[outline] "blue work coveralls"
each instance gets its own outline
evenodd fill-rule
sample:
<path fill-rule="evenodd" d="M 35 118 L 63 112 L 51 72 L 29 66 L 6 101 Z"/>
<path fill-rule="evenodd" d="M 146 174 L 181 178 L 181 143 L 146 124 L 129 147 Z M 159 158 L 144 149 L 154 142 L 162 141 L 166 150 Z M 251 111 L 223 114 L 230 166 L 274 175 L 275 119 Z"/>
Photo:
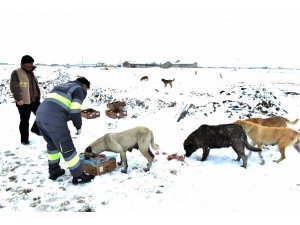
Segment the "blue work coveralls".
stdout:
<path fill-rule="evenodd" d="M 38 108 L 36 115 L 36 122 L 47 144 L 47 148 L 49 171 L 50 176 L 60 172 L 61 168 L 60 165 L 59 166 L 61 154 L 66 162 L 72 176 L 75 177 L 82 175 L 83 171 L 79 156 L 73 143 L 67 122 L 71 120 L 76 129 L 81 129 L 82 124 L 81 109 L 82 102 L 85 98 L 87 93 L 80 82 L 76 81 L 72 81 L 56 86 Z"/>

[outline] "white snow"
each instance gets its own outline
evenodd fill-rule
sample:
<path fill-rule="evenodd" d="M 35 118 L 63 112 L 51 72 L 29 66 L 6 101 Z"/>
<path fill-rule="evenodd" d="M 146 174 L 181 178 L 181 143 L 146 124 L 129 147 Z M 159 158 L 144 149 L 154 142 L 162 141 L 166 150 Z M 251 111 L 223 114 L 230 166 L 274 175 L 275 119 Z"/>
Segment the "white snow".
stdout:
<path fill-rule="evenodd" d="M 1 139 L 0 158 L 1 169 L 0 174 L 0 214 L 19 212 L 27 216 L 32 212 L 78 212 L 91 211 L 96 212 L 95 219 L 102 215 L 111 215 L 112 219 L 122 222 L 121 215 L 152 215 L 148 219 L 142 218 L 140 222 L 151 221 L 158 215 L 176 222 L 183 222 L 190 217 L 195 217 L 199 225 L 202 220 L 201 215 L 205 215 L 212 220 L 226 218 L 235 222 L 246 223 L 235 219 L 244 214 L 246 221 L 250 217 L 257 223 L 261 223 L 262 219 L 256 218 L 251 215 L 263 215 L 266 223 L 271 219 L 285 222 L 298 215 L 300 198 L 300 155 L 291 147 L 286 148 L 286 159 L 278 164 L 272 161 L 280 157 L 277 146 L 265 146 L 263 153 L 266 164 L 261 166 L 258 155 L 254 153 L 248 160 L 247 170 L 241 167 L 241 162 L 234 161 L 236 155 L 231 148 L 212 149 L 207 161 L 201 162 L 202 148 L 197 151 L 183 162 L 175 160 L 167 161 L 167 155 L 175 153 L 184 155 L 183 142 L 187 136 L 202 124 L 213 125 L 231 123 L 238 119 L 244 119 L 250 111 L 247 105 L 253 109 L 252 117 L 267 117 L 271 115 L 282 115 L 291 120 L 299 119 L 300 105 L 300 71 L 296 69 L 220 69 L 216 68 L 182 69 L 161 69 L 157 68 L 143 69 L 111 68 L 105 71 L 98 68 L 37 67 L 35 73 L 45 94 L 57 83 L 73 80 L 80 76 L 84 76 L 91 81 L 92 86 L 82 108 L 93 108 L 100 111 L 100 117 L 88 120 L 83 118 L 82 134 L 76 137 L 74 128 L 70 122 L 69 126 L 74 135 L 74 142 L 79 154 L 93 141 L 108 132 L 119 132 L 139 125 L 148 127 L 153 130 L 156 143 L 160 145 L 160 150 L 149 172 L 142 171 L 146 164 L 146 160 L 137 149 L 127 153 L 129 167 L 127 174 L 122 174 L 120 166 L 112 172 L 96 177 L 91 183 L 74 186 L 71 182 L 72 178 L 62 158 L 61 165 L 67 173 L 56 181 L 49 180 L 46 150 L 46 144 L 42 137 L 30 134 L 30 146 L 20 145 L 20 137 L 18 129 L 19 115 L 9 91 L 9 78 L 16 65 L 0 66 L 1 87 L 0 108 Z M 128 117 L 121 119 L 111 119 L 105 115 L 106 104 L 112 101 L 126 101 Z M 161 78 L 170 79 L 175 78 L 173 88 L 164 88 Z M 177 122 L 182 109 L 190 104 L 194 105 L 186 116 Z M 263 101 L 273 103 L 271 107 L 258 110 L 257 105 Z M 149 82 L 141 82 L 140 78 L 145 75 L 149 76 Z M 300 127 L 299 123 L 290 127 L 296 130 Z M 35 118 L 32 113 L 30 126 Z M 118 161 L 120 155 L 115 155 Z M 267 114 L 261 112 L 265 110 Z"/>

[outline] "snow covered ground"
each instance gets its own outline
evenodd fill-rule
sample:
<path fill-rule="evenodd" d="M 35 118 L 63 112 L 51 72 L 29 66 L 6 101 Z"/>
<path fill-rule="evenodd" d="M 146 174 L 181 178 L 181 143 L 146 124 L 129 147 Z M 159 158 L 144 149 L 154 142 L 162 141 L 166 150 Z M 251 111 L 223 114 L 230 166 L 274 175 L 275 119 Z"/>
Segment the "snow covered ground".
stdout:
<path fill-rule="evenodd" d="M 100 111 L 100 117 L 92 120 L 83 119 L 83 132 L 79 137 L 75 136 L 75 129 L 70 122 L 70 128 L 74 135 L 75 146 L 80 154 L 93 141 L 108 132 L 119 132 L 139 125 L 148 127 L 153 130 L 156 143 L 160 145 L 160 150 L 149 172 L 143 172 L 147 162 L 138 150 L 127 153 L 129 167 L 127 174 L 122 174 L 120 166 L 112 172 L 96 177 L 91 183 L 77 186 L 72 185 L 69 171 L 55 182 L 49 180 L 46 153 L 46 144 L 41 137 L 31 134 L 29 146 L 20 145 L 18 128 L 19 116 L 9 90 L 9 80 L 11 72 L 18 66 L 0 66 L 1 91 L 0 102 L 1 145 L 0 154 L 0 213 L 23 212 L 95 212 L 99 215 L 118 215 L 118 212 L 132 214 L 149 212 L 154 218 L 157 213 L 175 219 L 183 220 L 180 215 L 218 215 L 231 214 L 233 219 L 240 215 L 250 216 L 254 214 L 270 215 L 264 219 L 275 218 L 279 221 L 298 215 L 300 198 L 300 156 L 291 146 L 286 149 L 286 159 L 278 164 L 272 161 L 280 157 L 277 146 L 265 146 L 263 153 L 266 163 L 262 166 L 257 154 L 252 154 L 248 161 L 247 169 L 240 167 L 241 163 L 234 161 L 236 155 L 231 148 L 212 149 L 207 161 L 201 162 L 202 148 L 183 161 L 167 160 L 167 156 L 176 153 L 184 155 L 183 143 L 186 137 L 202 124 L 213 125 L 231 123 L 238 119 L 244 119 L 248 116 L 257 117 L 268 117 L 274 115 L 281 115 L 293 120 L 300 117 L 300 70 L 292 69 L 210 69 L 206 68 L 192 69 L 162 69 L 158 68 L 142 69 L 111 68 L 107 70 L 91 68 L 38 67 L 35 72 L 45 95 L 56 84 L 84 76 L 91 81 L 91 88 L 82 108 L 93 108 Z M 105 115 L 106 104 L 113 101 L 125 101 L 128 115 L 122 119 L 111 119 Z M 162 78 L 175 80 L 172 88 L 163 86 Z M 178 119 L 184 107 L 190 107 L 185 117 Z M 149 76 L 149 81 L 140 81 L 141 76 Z M 300 123 L 289 127 L 299 130 Z M 61 166 L 66 169 L 66 163 L 62 159 Z M 35 118 L 31 115 L 31 124 Z M 115 155 L 118 161 L 120 155 Z"/>

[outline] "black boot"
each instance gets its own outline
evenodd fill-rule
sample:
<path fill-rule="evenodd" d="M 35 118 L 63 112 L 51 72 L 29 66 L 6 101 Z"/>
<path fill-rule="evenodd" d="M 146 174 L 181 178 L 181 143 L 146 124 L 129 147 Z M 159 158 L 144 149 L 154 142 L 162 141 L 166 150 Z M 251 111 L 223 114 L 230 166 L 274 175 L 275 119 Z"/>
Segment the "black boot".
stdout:
<path fill-rule="evenodd" d="M 65 174 L 65 170 L 63 169 L 60 170 L 60 171 L 52 175 L 50 175 L 49 179 L 54 180 L 55 180 L 59 177 Z"/>
<path fill-rule="evenodd" d="M 93 175 L 91 175 L 83 173 L 81 176 L 77 177 L 73 177 L 72 183 L 75 185 L 82 183 L 86 183 L 91 181 L 91 180 L 95 178 L 95 176 Z"/>

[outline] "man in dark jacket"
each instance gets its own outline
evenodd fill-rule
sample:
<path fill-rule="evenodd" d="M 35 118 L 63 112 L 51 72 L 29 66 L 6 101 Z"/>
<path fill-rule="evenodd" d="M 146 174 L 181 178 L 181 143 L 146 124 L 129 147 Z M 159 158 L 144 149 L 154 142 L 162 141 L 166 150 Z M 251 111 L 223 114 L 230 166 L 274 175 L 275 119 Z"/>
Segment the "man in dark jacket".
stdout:
<path fill-rule="evenodd" d="M 13 71 L 11 75 L 10 84 L 10 89 L 12 93 L 16 103 L 20 116 L 19 130 L 21 137 L 21 143 L 25 145 L 29 145 L 29 123 L 31 112 L 35 114 L 40 104 L 40 91 L 37 80 L 33 72 L 36 67 L 33 65 L 34 59 L 28 55 L 24 55 L 21 60 L 21 67 Z M 30 130 L 40 136 L 39 130 L 35 122 Z"/>
<path fill-rule="evenodd" d="M 80 77 L 75 80 L 55 86 L 51 92 L 40 105 L 36 115 L 36 122 L 42 135 L 47 143 L 47 148 L 49 171 L 49 179 L 55 180 L 60 176 L 65 175 L 65 170 L 61 168 L 59 164 L 61 155 L 62 155 L 67 164 L 68 167 L 73 178 L 72 183 L 74 184 L 90 182 L 94 177 L 94 175 L 85 174 L 82 167 L 79 156 L 74 146 L 67 123 L 70 119 L 77 130 L 77 136 L 81 133 L 82 122 L 81 111 L 81 106 L 83 101 L 86 97 L 87 91 L 90 87 L 90 83 L 85 77 Z"/>

